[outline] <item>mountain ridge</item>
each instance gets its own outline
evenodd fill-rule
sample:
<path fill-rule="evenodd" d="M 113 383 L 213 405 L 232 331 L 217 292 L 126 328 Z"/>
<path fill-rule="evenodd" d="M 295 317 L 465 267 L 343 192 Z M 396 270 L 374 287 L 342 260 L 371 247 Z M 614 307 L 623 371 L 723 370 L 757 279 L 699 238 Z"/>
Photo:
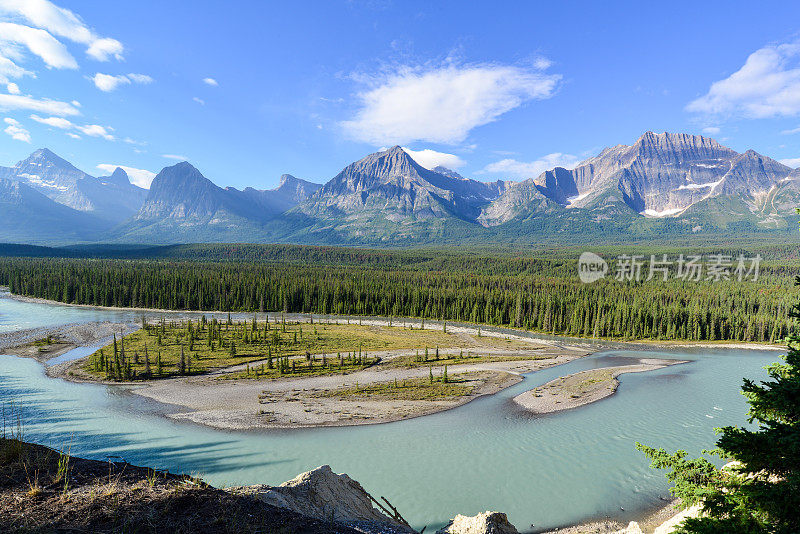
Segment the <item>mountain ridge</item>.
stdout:
<path fill-rule="evenodd" d="M 187 161 L 163 168 L 155 177 L 149 190 L 135 189 L 124 170 L 117 167 L 109 176 L 94 178 L 46 149 L 40 149 L 14 167 L 0 167 L 0 180 L 23 185 L 26 189 L 5 187 L 0 200 L 23 214 L 26 198 L 40 209 L 58 212 L 60 218 L 75 218 L 75 212 L 92 216 L 78 224 L 83 239 L 149 243 L 175 243 L 197 241 L 233 241 L 338 244 L 405 245 L 445 243 L 535 242 L 598 235 L 693 235 L 704 232 L 784 232 L 794 224 L 794 206 L 800 204 L 800 169 L 792 169 L 752 150 L 739 153 L 708 137 L 681 133 L 644 132 L 634 143 L 610 146 L 572 168 L 556 167 L 526 180 L 484 182 L 466 178 L 446 167 L 424 168 L 399 146 L 369 154 L 347 166 L 322 185 L 284 174 L 274 189 L 219 187 Z M 65 212 L 31 194 L 29 189 L 72 211 Z M 123 191 L 141 191 L 141 200 Z M 118 218 L 114 221 L 104 215 L 113 210 Z M 13 228 L 6 228 L 5 235 L 13 235 Z"/>
<path fill-rule="evenodd" d="M 110 227 L 134 215 L 138 210 L 144 200 L 145 190 L 130 183 L 126 172 L 119 168 L 124 177 L 115 170 L 116 176 L 113 180 L 94 177 L 77 168 L 73 164 L 46 148 L 40 148 L 11 168 L 6 168 L 3 174 L 5 178 L 24 183 L 58 203 L 80 211 L 92 214 L 107 221 Z"/>
<path fill-rule="evenodd" d="M 646 132 L 633 145 L 619 145 L 603 149 L 599 154 L 580 163 L 573 169 L 558 167 L 517 184 L 485 210 L 483 221 L 488 226 L 501 224 L 546 208 L 543 197 L 567 209 L 581 208 L 596 209 L 613 204 L 624 205 L 636 213 L 648 217 L 676 216 L 694 205 L 712 197 L 728 195 L 746 195 L 753 204 L 791 174 L 792 169 L 751 149 L 741 154 L 708 138 L 696 135 Z"/>

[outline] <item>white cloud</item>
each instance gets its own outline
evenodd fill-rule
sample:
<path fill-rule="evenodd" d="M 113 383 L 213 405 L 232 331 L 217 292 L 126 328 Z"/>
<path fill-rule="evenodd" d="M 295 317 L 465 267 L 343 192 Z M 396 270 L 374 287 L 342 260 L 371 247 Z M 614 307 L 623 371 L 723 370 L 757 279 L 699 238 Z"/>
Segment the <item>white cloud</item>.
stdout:
<path fill-rule="evenodd" d="M 20 94 L 20 90 L 17 84 L 15 83 L 8 83 L 7 86 L 7 90 L 9 94 L 13 94 L 16 95 Z"/>
<path fill-rule="evenodd" d="M 112 56 L 119 60 L 123 59 L 122 54 L 124 47 L 119 41 L 109 38 L 103 38 L 93 41 L 87 50 L 87 55 L 99 61 L 107 61 Z"/>
<path fill-rule="evenodd" d="M 213 78 L 207 77 L 202 80 L 202 82 L 210 86 L 216 87 L 220 84 Z"/>
<path fill-rule="evenodd" d="M 0 83 L 8 83 L 12 79 L 20 78 L 27 75 L 32 76 L 35 74 L 23 68 L 14 63 L 12 60 L 2 55 L 3 51 L 0 49 Z M 8 53 L 9 49 L 4 51 Z"/>
<path fill-rule="evenodd" d="M 464 166 L 466 162 L 456 155 L 452 154 L 435 151 L 431 149 L 425 149 L 417 151 L 404 147 L 403 150 L 407 153 L 418 163 L 423 167 L 428 169 L 432 169 L 437 166 L 442 166 L 454 170 Z"/>
<path fill-rule="evenodd" d="M 96 73 L 92 80 L 97 88 L 105 92 L 114 91 L 118 86 L 131 83 L 127 77 L 123 75 L 111 75 L 100 73 Z"/>
<path fill-rule="evenodd" d="M 728 115 L 749 118 L 763 118 L 800 115 L 800 54 L 800 42 L 763 47 L 750 55 L 743 66 L 727 78 L 713 83 L 707 94 L 689 103 L 686 108 L 690 112 L 714 115 Z"/>
<path fill-rule="evenodd" d="M 110 128 L 97 125 L 88 125 L 82 126 L 76 125 L 76 129 L 83 133 L 85 135 L 93 137 L 100 137 L 107 140 L 112 141 L 114 140 L 114 136 L 109 133 Z"/>
<path fill-rule="evenodd" d="M 78 115 L 79 111 L 70 103 L 47 99 L 37 99 L 29 96 L 9 94 L 0 94 L 0 110 L 26 110 L 60 116 Z"/>
<path fill-rule="evenodd" d="M 551 153 L 531 162 L 524 162 L 513 159 L 504 159 L 487 165 L 480 173 L 484 174 L 488 173 L 504 175 L 524 179 L 536 177 L 545 171 L 550 170 L 556 167 L 573 168 L 582 160 L 574 155 L 559 153 Z"/>
<path fill-rule="evenodd" d="M 5 118 L 4 122 L 9 125 L 5 128 L 4 132 L 16 140 L 25 142 L 30 144 L 31 140 L 29 131 L 22 127 L 22 125 L 16 120 L 12 118 Z"/>
<path fill-rule="evenodd" d="M 784 135 L 790 135 L 800 133 L 800 127 L 796 127 L 798 128 L 789 129 L 781 131 L 780 133 Z"/>
<path fill-rule="evenodd" d="M 98 125 L 79 125 L 60 117 L 42 117 L 34 114 L 30 117 L 35 121 L 45 125 L 65 130 L 75 130 L 91 137 L 99 137 L 111 141 L 115 139 L 111 132 L 112 128 Z M 71 133 L 69 137 L 81 138 L 74 133 Z"/>
<path fill-rule="evenodd" d="M 131 73 L 127 75 L 130 80 L 136 83 L 143 84 L 149 84 L 153 82 L 153 78 L 148 75 L 142 74 Z"/>
<path fill-rule="evenodd" d="M 171 159 L 181 161 L 187 161 L 189 158 L 185 156 L 180 155 L 168 154 L 163 154 L 162 157 L 167 159 Z"/>
<path fill-rule="evenodd" d="M 29 117 L 33 120 L 42 124 L 65 130 L 74 128 L 74 124 L 70 121 L 64 118 L 60 117 L 50 117 L 44 118 L 34 114 Z"/>
<path fill-rule="evenodd" d="M 792 168 L 796 168 L 800 167 L 800 158 L 790 158 L 786 159 L 782 159 L 778 161 L 783 164 Z"/>
<path fill-rule="evenodd" d="M 709 135 L 715 135 L 720 133 L 721 129 L 718 127 L 709 126 L 711 127 L 706 127 L 702 129 L 702 133 Z"/>
<path fill-rule="evenodd" d="M 99 61 L 106 61 L 112 57 L 121 60 L 124 47 L 120 42 L 114 39 L 101 37 L 85 25 L 78 16 L 71 11 L 57 6 L 46 0 L 0 0 L 0 12 L 20 16 L 36 27 L 42 28 L 51 34 L 68 39 L 88 46 L 86 54 Z"/>
<path fill-rule="evenodd" d="M 202 99 L 198 97 L 193 97 L 193 101 L 201 105 L 205 105 L 205 101 Z"/>
<path fill-rule="evenodd" d="M 60 69 L 78 69 L 77 63 L 65 46 L 45 30 L 8 22 L 0 22 L 0 43 L 6 56 L 9 52 L 9 45 L 23 45 L 32 53 L 42 59 L 48 67 Z"/>
<path fill-rule="evenodd" d="M 128 175 L 130 180 L 133 184 L 146 189 L 150 187 L 151 182 L 156 175 L 156 173 L 147 170 L 130 167 L 122 165 L 110 164 L 99 164 L 95 167 L 109 174 L 113 173 L 118 167 L 124 170 Z"/>
<path fill-rule="evenodd" d="M 78 135 L 70 132 L 71 133 L 67 133 L 68 136 L 74 139 L 81 139 L 81 136 Z"/>
<path fill-rule="evenodd" d="M 133 83 L 146 84 L 152 83 L 153 79 L 149 75 L 131 73 L 126 75 L 112 75 L 100 73 L 96 73 L 94 77 L 91 78 L 97 88 L 105 92 L 115 91 L 119 86 Z"/>
<path fill-rule="evenodd" d="M 511 66 L 484 64 L 462 66 L 450 65 L 433 69 L 402 67 L 387 75 L 366 80 L 374 87 L 358 95 L 362 106 L 353 119 L 340 124 L 353 139 L 378 145 L 389 145 L 423 141 L 456 144 L 464 140 L 473 128 L 496 120 L 503 114 L 531 100 L 552 97 L 562 76 Z"/>

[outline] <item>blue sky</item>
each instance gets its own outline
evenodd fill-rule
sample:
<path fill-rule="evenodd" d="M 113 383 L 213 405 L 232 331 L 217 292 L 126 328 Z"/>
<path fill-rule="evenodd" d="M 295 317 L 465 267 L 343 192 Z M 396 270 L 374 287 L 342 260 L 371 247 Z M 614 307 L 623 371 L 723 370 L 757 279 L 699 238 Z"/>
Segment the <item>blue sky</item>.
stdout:
<path fill-rule="evenodd" d="M 414 2 L 410 1 L 226 2 L 0 0 L 0 165 L 11 165 L 37 148 L 46 146 L 93 175 L 117 165 L 126 166 L 141 184 L 165 166 L 185 157 L 219 185 L 274 187 L 283 172 L 324 183 L 344 166 L 380 148 L 401 143 L 427 167 L 440 162 L 476 179 L 523 179 L 558 164 L 569 166 L 607 146 L 633 142 L 646 130 L 706 134 L 739 151 L 753 150 L 800 167 L 800 2 L 674 2 L 669 5 L 641 2 Z"/>

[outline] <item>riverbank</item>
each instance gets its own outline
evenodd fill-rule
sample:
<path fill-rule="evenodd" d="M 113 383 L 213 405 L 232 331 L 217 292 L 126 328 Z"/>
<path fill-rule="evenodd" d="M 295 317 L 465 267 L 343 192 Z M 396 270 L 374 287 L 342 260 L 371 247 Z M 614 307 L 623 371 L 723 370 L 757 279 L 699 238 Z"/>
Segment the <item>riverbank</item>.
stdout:
<path fill-rule="evenodd" d="M 98 461 L 72 456 L 67 452 L 0 436 L 0 530 L 11 533 L 52 532 L 203 532 L 212 533 L 265 532 L 337 534 L 412 534 L 416 532 L 388 501 L 380 502 L 355 480 L 344 474 L 337 474 L 327 465 L 302 473 L 279 486 L 257 485 L 220 488 L 209 485 L 199 478 L 129 464 L 123 461 Z M 623 534 L 672 530 L 666 527 L 681 519 L 674 501 L 644 515 L 635 523 L 625 524 L 609 519 L 549 530 L 546 534 Z M 437 533 L 470 534 L 477 532 L 518 532 L 503 513 L 488 511 L 471 517 L 458 516 Z"/>
<path fill-rule="evenodd" d="M 130 382 L 108 381 L 86 371 L 90 355 L 46 367 L 47 376 L 79 382 L 91 382 L 127 386 L 132 393 L 171 407 L 162 414 L 170 418 L 228 430 L 367 425 L 410 419 L 449 410 L 486 395 L 492 395 L 521 381 L 522 374 L 565 363 L 590 354 L 586 347 L 568 345 L 545 340 L 458 327 L 442 327 L 437 335 L 455 345 L 437 348 L 428 358 L 427 350 L 399 349 L 368 352 L 370 359 L 378 362 L 361 370 L 339 372 L 335 366 L 336 359 L 329 351 L 328 362 L 334 362 L 332 371 L 317 375 L 294 377 L 290 373 L 283 376 L 250 374 L 249 369 L 265 370 L 272 361 L 255 359 L 219 368 L 198 375 Z M 45 363 L 79 346 L 96 346 L 109 341 L 112 334 L 119 336 L 141 329 L 141 325 L 122 323 L 90 323 L 28 331 L 25 336 L 9 335 L 4 352 L 34 358 Z M 352 326 L 386 338 L 393 329 L 392 339 L 422 334 L 427 341 L 432 329 L 389 327 L 389 321 L 370 320 Z M 305 370 L 311 361 L 320 369 L 324 354 L 308 354 L 291 358 Z M 314 330 L 315 337 L 325 336 L 328 332 Z M 40 345 L 42 339 L 53 340 L 46 347 Z"/>
<path fill-rule="evenodd" d="M 369 495 L 360 487 L 343 487 L 343 476 L 325 472 L 324 480 L 342 502 L 335 503 L 338 514 L 315 518 L 314 507 L 319 505 L 310 493 L 302 502 L 304 513 L 264 498 L 270 488 L 258 487 L 258 491 L 230 490 L 215 488 L 196 478 L 132 465 L 83 459 L 42 446 L 0 437 L 0 531 L 7 533 L 84 532 L 139 532 L 146 533 L 179 532 L 229 533 L 240 532 L 268 532 L 338 534 L 375 533 L 408 533 L 413 531 L 372 507 Z"/>
<path fill-rule="evenodd" d="M 727 340 L 703 341 L 639 339 L 572 337 L 560 336 L 564 340 L 568 340 L 572 343 L 584 343 L 630 346 L 640 345 L 650 349 L 699 348 L 710 348 L 785 351 L 785 345 L 766 342 L 743 342 Z M 252 317 L 252 312 L 232 312 L 205 310 L 174 310 L 154 308 L 134 308 L 88 305 L 84 304 L 70 304 L 52 300 L 13 294 L 9 292 L 7 287 L 0 286 L 0 290 L 6 291 L 9 298 L 22 302 L 112 311 L 140 312 L 148 314 L 168 314 L 181 319 L 193 318 L 202 315 L 225 317 L 229 314 Z M 410 324 L 417 328 L 422 327 L 435 330 L 442 328 L 442 321 L 407 317 L 396 317 L 390 320 L 367 316 L 355 317 L 311 314 L 299 312 L 292 312 L 284 314 L 277 312 L 259 312 L 258 315 L 274 319 L 283 315 L 302 322 L 309 322 L 309 317 L 314 316 L 317 322 L 353 321 L 365 325 L 383 325 L 393 323 Z M 506 326 L 481 325 L 476 323 L 464 327 L 473 331 L 482 329 L 483 335 L 504 337 L 513 334 L 514 329 Z M 519 331 L 520 333 L 556 337 L 557 335 L 534 331 Z M 448 330 L 457 331 L 462 327 L 449 323 Z"/>
<path fill-rule="evenodd" d="M 698 450 L 713 445 L 713 426 L 742 424 L 738 385 L 743 375 L 756 380 L 773 355 L 755 351 L 674 351 L 676 358 L 697 360 L 689 370 L 660 372 L 642 388 L 621 388 L 615 401 L 553 417 L 527 418 L 507 409 L 510 398 L 532 386 L 520 383 L 514 393 L 487 398 L 456 410 L 393 425 L 280 432 L 217 432 L 197 425 L 175 424 L 160 414 L 161 407 L 125 393 L 130 387 L 91 387 L 45 378 L 37 362 L 8 356 L 0 366 L 0 391 L 16 404 L 32 407 L 28 434 L 36 441 L 58 446 L 78 431 L 75 443 L 83 453 L 102 459 L 106 453 L 119 454 L 134 463 L 204 474 L 214 485 L 278 483 L 321 463 L 331 463 L 378 488 L 395 488 L 400 509 L 418 520 L 420 529 L 426 522 L 438 526 L 446 519 L 440 507 L 448 507 L 448 516 L 457 511 L 476 512 L 488 504 L 507 513 L 520 528 L 566 525 L 586 517 L 636 518 L 630 514 L 654 505 L 666 490 L 650 478 L 640 479 L 642 460 L 631 445 L 634 440 L 663 443 L 678 432 L 688 446 Z M 4 324 L 47 324 L 64 316 L 73 320 L 129 318 L 129 314 L 95 314 L 69 313 L 39 305 L 13 306 L 3 298 Z M 598 365 L 622 365 L 631 356 L 648 356 L 632 345 L 639 354 L 623 354 L 614 350 L 590 359 L 573 361 L 565 368 L 553 368 L 530 378 L 538 383 Z M 474 458 L 486 459 L 474 468 L 462 469 Z M 581 481 L 582 473 L 591 473 L 592 485 Z M 573 494 L 568 503 L 557 495 Z"/>
<path fill-rule="evenodd" d="M 435 380 L 442 382 L 445 368 L 436 362 L 407 368 L 396 363 L 413 356 L 415 351 L 399 350 L 370 353 L 381 362 L 366 369 L 346 374 L 330 374 L 297 378 L 263 379 L 244 378 L 226 379 L 224 370 L 207 376 L 185 377 L 151 381 L 133 388 L 132 393 L 169 405 L 180 407 L 180 411 L 167 414 L 172 419 L 183 420 L 227 430 L 243 430 L 377 424 L 414 418 L 453 409 L 485 395 L 492 395 L 521 381 L 522 374 L 561 364 L 586 356 L 590 353 L 577 347 L 551 347 L 532 343 L 527 352 L 519 348 L 511 350 L 493 349 L 491 357 L 508 360 L 447 365 L 447 373 L 455 383 L 468 383 L 469 390 L 452 397 L 429 399 L 394 398 L 390 395 L 369 395 L 370 386 L 382 385 L 390 394 L 396 386 L 401 389 L 406 382 Z M 441 349 L 441 358 L 455 349 Z M 341 390 L 352 391 L 352 395 L 336 395 Z M 241 370 L 238 365 L 228 372 Z"/>
<path fill-rule="evenodd" d="M 656 532 L 660 534 L 668 534 L 672 531 L 667 526 L 668 522 L 677 518 L 681 512 L 678 506 L 679 501 L 676 499 L 668 501 L 662 505 L 647 511 L 636 517 L 634 521 L 623 522 L 609 518 L 584 522 L 555 529 L 549 529 L 545 531 L 534 531 L 540 534 L 639 534 L 643 533 L 650 534 Z"/>
<path fill-rule="evenodd" d="M 140 327 L 136 324 L 105 321 L 100 322 L 80 323 L 49 327 L 36 328 L 0 333 L 0 349 L 4 354 L 8 354 L 35 359 L 43 363 L 58 357 L 76 348 L 100 344 L 110 339 L 115 335 L 119 337 L 135 331 Z"/>
<path fill-rule="evenodd" d="M 587 370 L 558 378 L 538 387 L 514 397 L 513 401 L 525 409 L 536 414 L 546 414 L 572 409 L 592 403 L 608 397 L 615 393 L 619 385 L 618 376 L 628 373 L 637 373 L 655 370 L 674 365 L 689 363 L 684 360 L 676 360 L 641 358 L 636 364 Z"/>
<path fill-rule="evenodd" d="M 522 374 L 562 364 L 592 353 L 597 346 L 565 343 L 561 340 L 537 338 L 474 327 L 426 323 L 423 331 L 421 322 L 408 324 L 410 331 L 447 333 L 494 360 L 478 363 L 449 361 L 448 372 L 470 386 L 451 396 L 408 398 L 379 397 L 365 394 L 367 387 L 392 391 L 392 384 L 401 389 L 405 382 L 423 380 L 436 372 L 437 378 L 444 373 L 443 365 L 435 361 L 411 368 L 403 367 L 414 355 L 414 351 L 395 350 L 370 352 L 370 356 L 381 360 L 377 365 L 353 372 L 294 378 L 250 379 L 249 369 L 267 366 L 268 360 L 252 360 L 245 364 L 224 367 L 199 375 L 130 383 L 132 393 L 169 406 L 164 415 L 170 418 L 227 430 L 244 430 L 377 424 L 420 417 L 456 408 L 482 396 L 491 395 L 520 382 Z M 544 414 L 582 406 L 613 394 L 618 384 L 615 375 L 601 378 L 584 376 L 594 386 L 577 392 L 574 376 L 558 378 L 566 388 L 559 394 L 551 383 L 536 393 L 526 393 L 514 398 L 518 405 L 535 413 Z M 138 324 L 93 323 L 88 325 L 71 325 L 58 329 L 43 329 L 38 335 L 51 335 L 62 344 L 48 352 L 28 343 L 5 351 L 45 361 L 78 346 L 93 345 L 115 333 L 132 332 L 140 328 Z M 113 384 L 85 372 L 85 358 L 47 367 L 47 375 L 74 381 L 86 381 Z M 324 317 L 313 318 L 315 325 L 351 323 L 378 329 L 407 324 L 403 319 Z M 628 344 L 649 347 L 706 346 L 702 344 L 661 344 L 636 342 Z M 312 315 L 290 314 L 297 324 L 311 323 Z M 178 320 L 197 316 L 192 312 L 174 312 L 170 315 Z M 762 345 L 726 344 L 726 347 L 765 349 Z M 458 348 L 441 348 L 442 357 L 459 352 Z M 48 301 L 11 296 L 22 300 L 52 304 Z M 357 395 L 337 395 L 336 391 L 348 391 Z M 322 360 L 323 354 L 314 354 L 310 360 Z M 26 339 L 36 338 L 36 333 L 28 332 Z"/>

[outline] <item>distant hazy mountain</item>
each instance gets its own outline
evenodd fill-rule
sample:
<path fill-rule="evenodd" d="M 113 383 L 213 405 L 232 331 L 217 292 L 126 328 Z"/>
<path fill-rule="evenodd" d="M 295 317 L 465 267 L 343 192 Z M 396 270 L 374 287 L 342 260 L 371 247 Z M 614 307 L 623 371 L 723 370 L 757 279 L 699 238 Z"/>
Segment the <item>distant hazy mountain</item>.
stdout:
<path fill-rule="evenodd" d="M 797 200 L 797 177 L 790 178 L 790 168 L 751 150 L 741 154 L 706 137 L 683 134 L 646 132 L 632 145 L 619 145 L 606 149 L 572 169 L 557 168 L 515 185 L 483 211 L 479 220 L 486 226 L 496 226 L 545 211 L 554 212 L 580 208 L 598 213 L 611 211 L 618 213 L 626 208 L 644 217 L 674 217 L 699 223 L 745 221 L 764 227 L 784 224 L 778 220 L 784 218 Z"/>
<path fill-rule="evenodd" d="M 149 190 L 147 190 L 132 184 L 127 173 L 118 166 L 110 176 L 87 179 L 79 181 L 77 187 L 90 201 L 93 207 L 91 211 L 97 215 L 117 223 L 124 221 L 136 214 L 143 204 Z"/>
<path fill-rule="evenodd" d="M 54 201 L 26 184 L 5 178 L 0 178 L 0 242 L 51 243 L 75 242 L 96 240 L 107 227 L 107 223 L 91 214 L 75 210 Z"/>
<path fill-rule="evenodd" d="M 110 178 L 96 178 L 80 170 L 48 149 L 35 150 L 28 158 L 17 163 L 15 167 L 3 169 L 2 177 L 26 184 L 56 202 L 80 211 L 90 213 L 108 221 L 110 226 L 128 219 L 138 211 L 144 200 L 147 191 L 131 184 L 126 173 L 118 168 Z"/>
<path fill-rule="evenodd" d="M 132 220 L 118 228 L 116 232 L 125 241 L 176 242 L 187 240 L 214 241 L 237 240 L 261 241 L 265 232 L 260 228 L 265 222 L 295 206 L 321 186 L 287 175 L 282 176 L 279 186 L 271 190 L 221 188 L 202 175 L 197 169 L 186 161 L 165 168 L 154 178 L 144 204 Z"/>
<path fill-rule="evenodd" d="M 251 202 L 258 206 L 262 218 L 271 218 L 285 212 L 295 206 L 311 197 L 322 185 L 297 178 L 289 174 L 283 174 L 280 179 L 279 185 L 274 189 L 266 190 L 259 190 L 249 187 L 244 189 L 240 194 L 247 202 Z M 238 191 L 229 187 L 228 191 Z"/>

